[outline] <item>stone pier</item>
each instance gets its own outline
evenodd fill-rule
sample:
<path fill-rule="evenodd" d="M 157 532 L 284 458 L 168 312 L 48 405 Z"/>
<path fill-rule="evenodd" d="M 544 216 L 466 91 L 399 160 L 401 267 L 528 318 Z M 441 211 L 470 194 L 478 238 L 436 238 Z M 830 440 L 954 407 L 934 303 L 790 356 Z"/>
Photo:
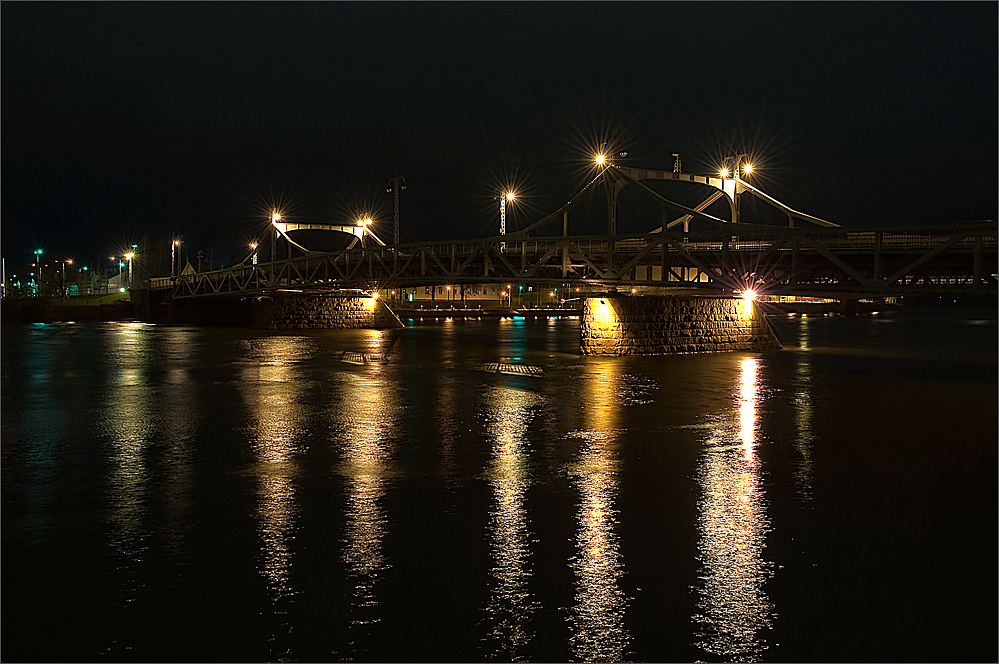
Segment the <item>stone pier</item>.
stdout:
<path fill-rule="evenodd" d="M 279 330 L 366 328 L 384 329 L 404 326 L 391 308 L 379 299 L 364 295 L 334 293 L 326 294 L 280 293 L 242 298 L 215 297 L 180 299 L 159 307 L 155 312 L 156 316 L 147 320 L 170 324 L 217 325 Z"/>
<path fill-rule="evenodd" d="M 778 349 L 782 347 L 757 302 L 731 297 L 660 296 L 625 296 L 612 294 L 585 299 L 581 328 L 580 353 L 587 355 L 663 355 L 687 353 Z"/>

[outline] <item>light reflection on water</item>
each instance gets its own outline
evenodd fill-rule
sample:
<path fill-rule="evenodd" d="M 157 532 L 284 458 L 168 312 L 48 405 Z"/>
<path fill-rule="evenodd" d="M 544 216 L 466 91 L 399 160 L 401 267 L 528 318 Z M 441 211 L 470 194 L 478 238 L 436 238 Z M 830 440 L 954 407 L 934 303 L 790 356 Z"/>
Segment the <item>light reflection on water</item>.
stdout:
<path fill-rule="evenodd" d="M 586 429 L 569 433 L 570 437 L 581 440 L 580 451 L 570 466 L 570 476 L 579 495 L 577 520 L 576 552 L 569 563 L 576 576 L 576 604 L 571 608 L 569 618 L 571 633 L 569 644 L 572 655 L 579 661 L 622 661 L 631 638 L 623 620 L 628 600 L 619 583 L 625 571 L 621 558 L 619 537 L 615 529 L 618 524 L 615 501 L 618 491 L 619 452 L 616 440 L 622 388 L 617 362 L 594 362 L 594 373 L 585 379 L 585 397 Z"/>
<path fill-rule="evenodd" d="M 739 374 L 733 382 L 737 423 L 723 417 L 713 422 L 696 474 L 702 495 L 698 503 L 699 556 L 698 613 L 692 617 L 700 626 L 695 645 L 711 655 L 725 657 L 733 661 L 756 661 L 768 646 L 763 631 L 773 626 L 774 610 L 763 586 L 771 574 L 771 564 L 763 559 L 765 539 L 770 527 L 762 478 L 762 465 L 756 450 L 758 442 L 758 413 L 764 392 L 759 383 L 759 359 L 745 356 L 739 364 Z"/>
<path fill-rule="evenodd" d="M 297 456 L 307 414 L 300 404 L 300 395 L 309 384 L 304 380 L 295 380 L 295 363 L 308 356 L 310 346 L 293 337 L 275 336 L 259 340 L 249 350 L 239 386 L 252 421 L 250 443 L 255 461 L 251 471 L 256 481 L 257 501 L 255 511 L 260 542 L 259 572 L 266 579 L 270 598 L 277 616 L 287 616 L 289 604 L 297 593 L 291 582 L 296 522 L 300 511 L 296 495 L 296 483 L 300 472 Z M 269 639 L 272 656 L 283 661 L 292 656 L 290 643 L 291 625 L 285 620 L 280 621 L 280 633 L 273 633 Z"/>
<path fill-rule="evenodd" d="M 995 480 L 995 324 L 960 326 L 980 330 L 971 346 L 942 322 L 930 329 L 962 363 L 926 363 L 922 337 L 900 337 L 909 324 L 874 322 L 882 337 L 846 336 L 857 348 L 839 343 L 838 328 L 857 336 L 857 322 L 810 318 L 784 322 L 801 344 L 774 353 L 650 359 L 582 358 L 568 353 L 579 331 L 548 323 L 445 323 L 403 331 L 397 346 L 386 333 L 280 335 L 129 324 L 4 327 L 2 416 L 5 651 L 12 661 L 88 661 L 102 657 L 150 661 L 324 659 L 448 661 L 465 659 L 680 660 L 822 659 L 827 643 L 845 661 L 958 653 L 963 662 L 988 658 L 995 606 L 991 593 Z M 485 375 L 472 367 L 494 360 L 544 365 L 543 377 Z M 341 360 L 347 350 L 371 356 L 355 366 Z M 865 626 L 880 621 L 886 630 L 865 636 Z M 843 577 L 858 581 L 837 597 Z M 854 588 L 875 601 L 856 603 Z M 68 635 L 53 641 L 52 624 Z"/>
<path fill-rule="evenodd" d="M 148 513 L 151 475 L 147 464 L 146 453 L 152 435 L 153 417 L 150 383 L 144 375 L 152 353 L 149 326 L 144 324 L 121 324 L 108 339 L 107 355 L 116 378 L 107 385 L 104 397 L 106 405 L 102 434 L 110 443 L 108 488 L 109 510 L 107 518 L 110 543 L 119 560 L 119 571 L 124 573 L 122 593 L 126 604 L 134 601 L 143 584 L 138 568 L 145 558 L 149 545 Z"/>
<path fill-rule="evenodd" d="M 536 605 L 528 586 L 532 571 L 529 559 L 531 554 L 527 512 L 524 502 L 525 493 L 530 483 L 529 452 L 525 431 L 533 413 L 541 404 L 541 398 L 533 393 L 498 385 L 486 392 L 484 410 L 488 417 L 487 432 L 492 442 L 492 458 L 486 474 L 493 492 L 495 507 L 490 513 L 490 538 L 494 564 L 489 573 L 493 579 L 486 611 L 488 616 L 485 621 L 489 627 L 487 657 L 511 661 L 526 661 L 528 653 L 526 647 L 533 636 L 526 625 Z"/>
<path fill-rule="evenodd" d="M 383 541 L 388 531 L 388 522 L 382 501 L 386 493 L 392 469 L 389 436 L 400 424 L 402 408 L 395 392 L 382 377 L 382 365 L 368 366 L 365 375 L 346 374 L 337 415 L 342 427 L 342 435 L 335 437 L 333 443 L 342 446 L 341 472 L 346 482 L 345 526 L 342 557 L 347 573 L 354 587 L 349 609 L 347 651 L 340 654 L 351 659 L 363 656 L 372 646 L 372 628 L 383 620 L 376 587 L 391 564 L 383 550 Z"/>
<path fill-rule="evenodd" d="M 812 364 L 809 350 L 811 343 L 810 327 L 813 319 L 809 316 L 801 319 L 799 331 L 799 346 L 800 352 L 796 353 L 796 359 L 792 401 L 794 405 L 795 419 L 797 430 L 794 446 L 798 453 L 793 478 L 797 498 L 807 504 L 812 500 L 812 486 L 813 468 L 812 453 L 815 440 L 813 398 L 814 387 Z"/>

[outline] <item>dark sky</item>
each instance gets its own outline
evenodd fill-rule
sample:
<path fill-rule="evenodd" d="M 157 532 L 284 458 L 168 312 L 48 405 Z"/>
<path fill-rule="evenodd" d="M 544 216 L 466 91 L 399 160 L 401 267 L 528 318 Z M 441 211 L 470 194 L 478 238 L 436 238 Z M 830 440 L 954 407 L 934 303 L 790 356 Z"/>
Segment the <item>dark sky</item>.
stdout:
<path fill-rule="evenodd" d="M 142 237 L 167 245 L 172 233 L 183 233 L 187 248 L 240 244 L 262 231 L 268 209 L 278 204 L 293 220 L 349 224 L 360 211 L 372 211 L 384 236 L 391 236 L 392 203 L 384 188 L 396 172 L 407 179 L 402 201 L 403 240 L 494 235 L 499 220 L 493 193 L 501 183 L 514 183 L 523 197 L 511 210 L 512 230 L 562 205 L 587 180 L 585 159 L 602 140 L 628 153 L 627 165 L 670 169 L 678 151 L 686 171 L 714 172 L 721 157 L 741 151 L 754 155 L 759 186 L 796 209 L 846 225 L 866 223 L 945 222 L 997 217 L 999 11 L 997 3 L 501 3 L 277 3 L 2 3 L 2 254 L 9 261 L 42 245 L 50 255 L 100 256 Z"/>

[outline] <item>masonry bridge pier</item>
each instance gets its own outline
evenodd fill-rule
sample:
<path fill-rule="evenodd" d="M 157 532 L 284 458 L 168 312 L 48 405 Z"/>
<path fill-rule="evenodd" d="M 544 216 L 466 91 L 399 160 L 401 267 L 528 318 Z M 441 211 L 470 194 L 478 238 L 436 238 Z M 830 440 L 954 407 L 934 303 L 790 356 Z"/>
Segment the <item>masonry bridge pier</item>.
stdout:
<path fill-rule="evenodd" d="M 287 237 L 287 259 L 258 263 L 244 262 L 228 269 L 147 280 L 145 310 L 152 320 L 239 324 L 272 329 L 402 325 L 389 304 L 414 303 L 440 288 L 487 293 L 487 298 L 512 301 L 511 289 L 524 288 L 552 293 L 553 299 L 582 299 L 581 353 L 656 354 L 771 348 L 778 345 L 759 305 L 746 294 L 838 299 L 848 315 L 859 299 L 926 294 L 997 294 L 997 225 L 995 220 L 913 225 L 871 225 L 844 227 L 791 209 L 739 177 L 715 177 L 602 164 L 596 176 L 561 208 L 519 230 L 490 237 L 455 241 L 384 244 L 364 223 L 357 227 L 329 226 L 328 231 L 351 236 L 340 251 L 312 252 L 289 237 L 299 226 L 275 223 L 276 231 Z M 786 217 L 786 226 L 743 220 L 740 197 L 754 196 Z M 699 204 L 682 204 L 665 196 L 657 182 L 685 183 L 703 196 Z M 594 199 L 585 209 L 577 206 L 590 196 Z"/>

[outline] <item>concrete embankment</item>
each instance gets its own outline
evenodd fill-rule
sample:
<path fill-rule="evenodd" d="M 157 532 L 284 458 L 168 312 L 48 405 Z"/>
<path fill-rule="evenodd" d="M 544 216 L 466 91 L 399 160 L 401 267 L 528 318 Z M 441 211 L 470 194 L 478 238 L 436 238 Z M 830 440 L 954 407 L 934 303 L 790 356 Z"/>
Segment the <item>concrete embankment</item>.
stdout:
<path fill-rule="evenodd" d="M 56 322 L 79 321 L 116 321 L 133 319 L 136 315 L 135 307 L 128 299 L 112 296 L 110 297 L 75 298 L 64 300 L 58 298 L 4 299 L 0 302 L 0 319 L 4 323 Z"/>

